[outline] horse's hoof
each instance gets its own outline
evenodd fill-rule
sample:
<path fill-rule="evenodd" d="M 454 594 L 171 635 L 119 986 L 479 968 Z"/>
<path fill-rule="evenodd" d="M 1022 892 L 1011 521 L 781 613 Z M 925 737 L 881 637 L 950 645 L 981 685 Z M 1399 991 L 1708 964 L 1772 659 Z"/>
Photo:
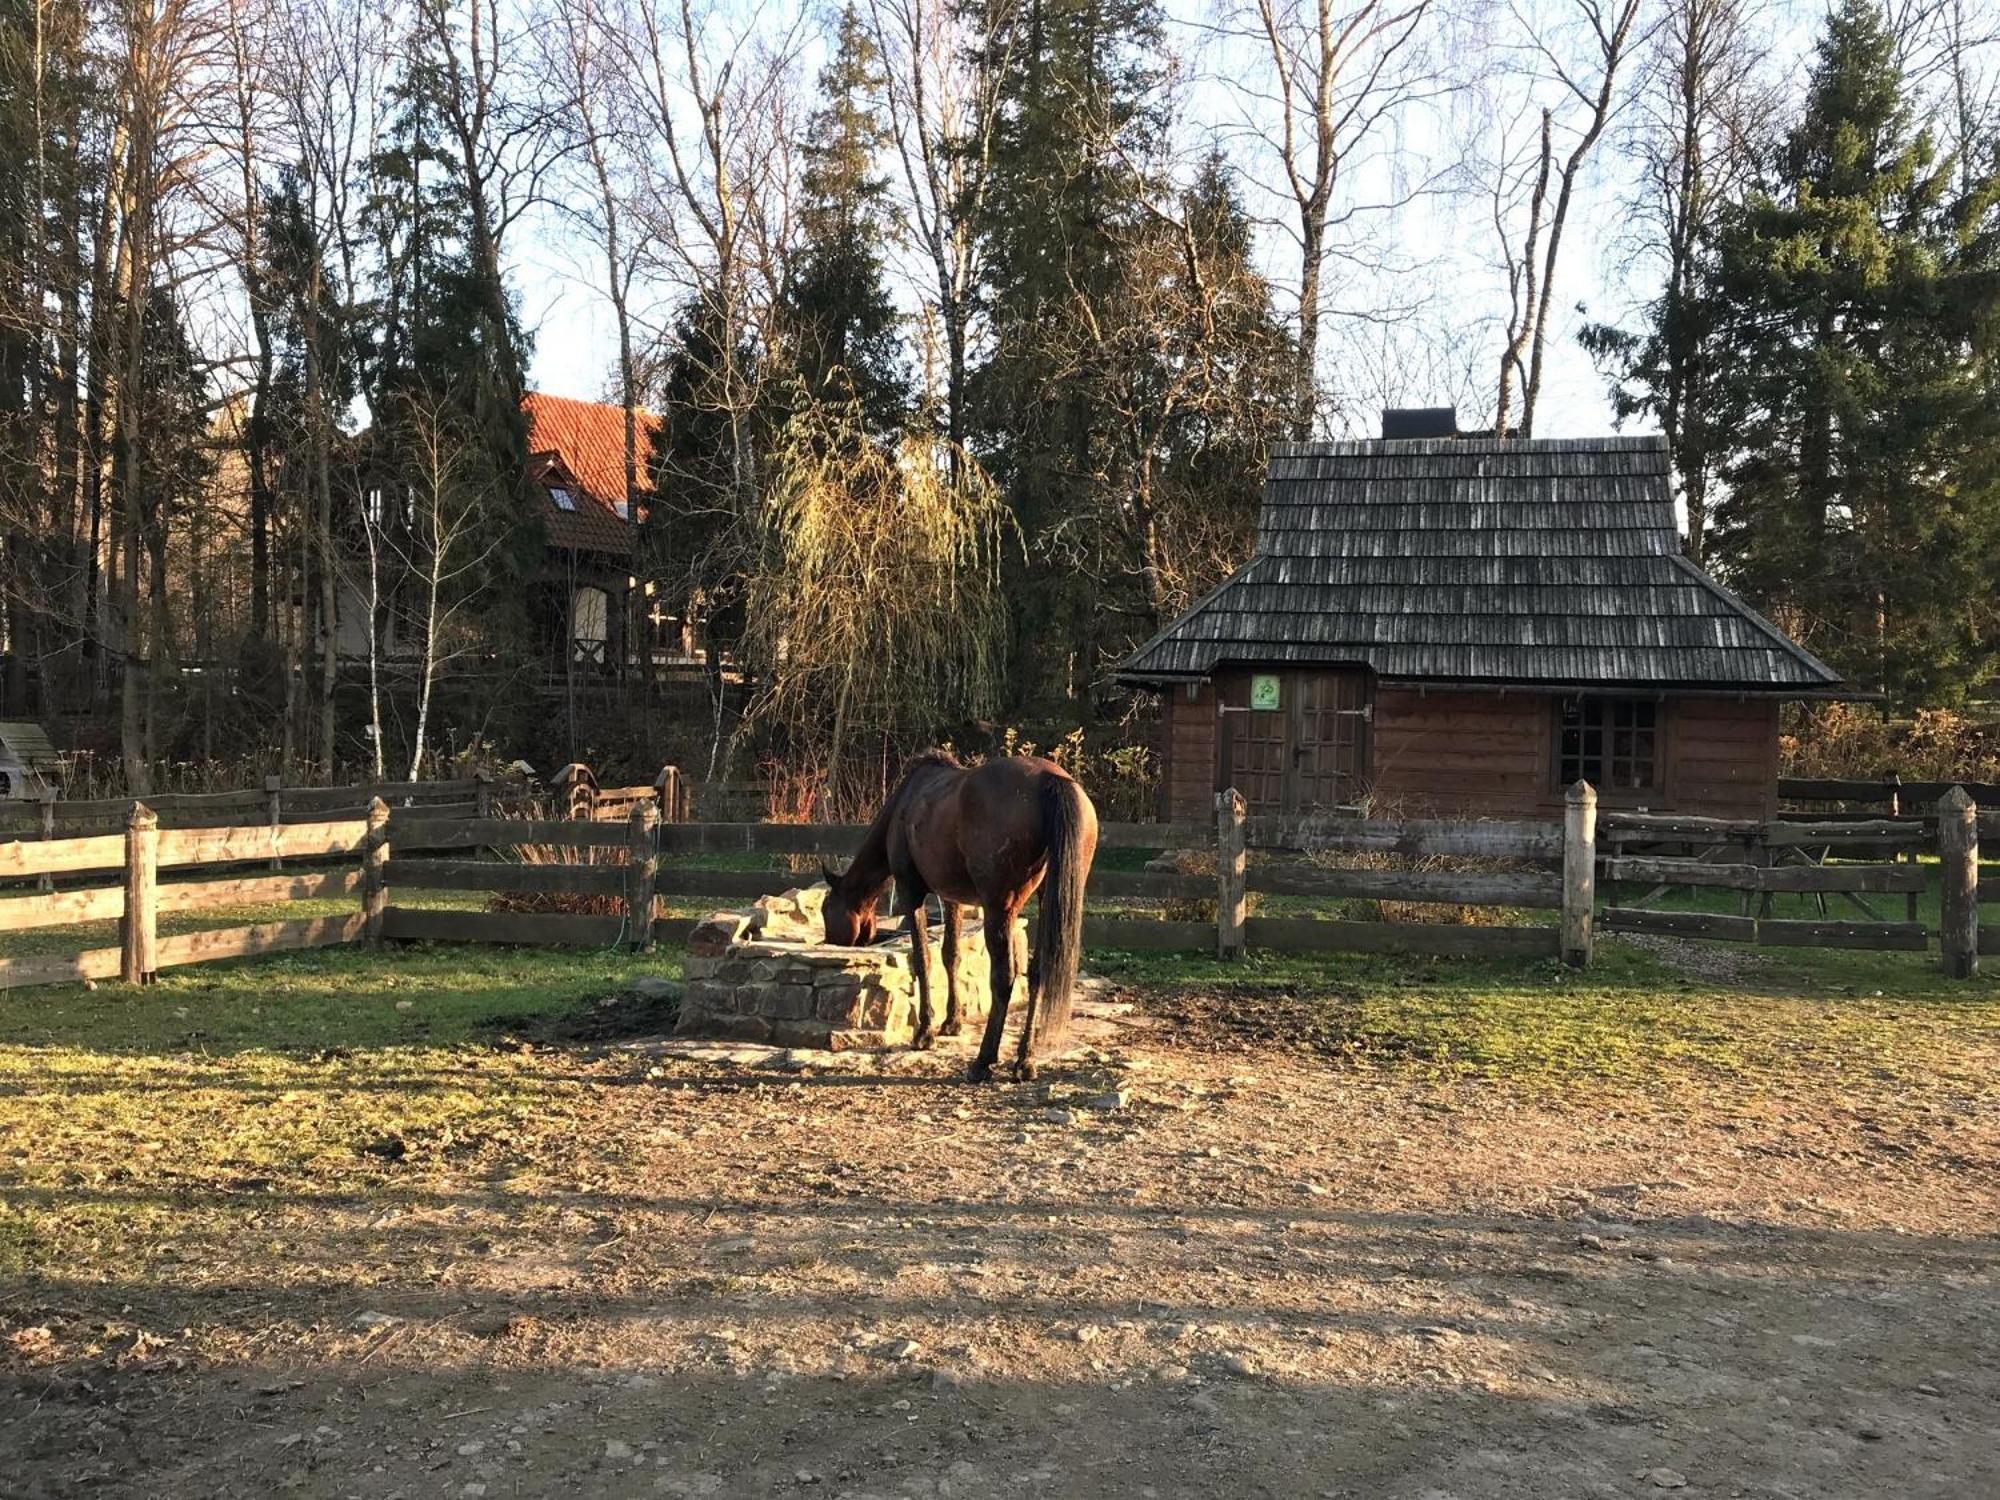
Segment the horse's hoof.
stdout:
<path fill-rule="evenodd" d="M 986 1082 L 991 1078 L 992 1064 L 980 1059 L 975 1059 L 968 1067 L 966 1076 L 967 1082 L 976 1084 Z"/>
<path fill-rule="evenodd" d="M 913 1050 L 920 1051 L 928 1051 L 932 1049 L 935 1039 L 934 1035 L 924 1034 L 919 1034 L 913 1037 L 911 1045 Z"/>
<path fill-rule="evenodd" d="M 1027 1082 L 1035 1080 L 1038 1075 L 1037 1065 L 1031 1060 L 1024 1060 L 1016 1064 L 1015 1073 L 1017 1080 Z"/>
<path fill-rule="evenodd" d="M 962 1023 L 956 1019 L 946 1021 L 940 1029 L 938 1034 L 945 1037 L 956 1037 L 964 1034 L 965 1029 Z"/>

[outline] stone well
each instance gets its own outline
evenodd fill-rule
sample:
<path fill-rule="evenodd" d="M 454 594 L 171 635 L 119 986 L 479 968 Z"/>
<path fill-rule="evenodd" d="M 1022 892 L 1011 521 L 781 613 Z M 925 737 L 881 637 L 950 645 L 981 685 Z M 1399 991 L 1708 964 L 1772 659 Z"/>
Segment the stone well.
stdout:
<path fill-rule="evenodd" d="M 676 1033 L 829 1050 L 875 1050 L 910 1044 L 917 1018 L 916 982 L 907 928 L 901 921 L 885 924 L 875 945 L 857 948 L 825 945 L 822 911 L 828 888 L 819 885 L 762 898 L 746 910 L 713 912 L 699 923 L 689 937 L 684 968 L 685 992 Z M 989 1009 L 989 966 L 982 924 L 975 910 L 962 921 L 957 984 L 966 1031 L 982 1027 Z M 946 995 L 940 926 L 934 919 L 929 928 L 930 977 L 937 1022 L 942 1026 Z"/>

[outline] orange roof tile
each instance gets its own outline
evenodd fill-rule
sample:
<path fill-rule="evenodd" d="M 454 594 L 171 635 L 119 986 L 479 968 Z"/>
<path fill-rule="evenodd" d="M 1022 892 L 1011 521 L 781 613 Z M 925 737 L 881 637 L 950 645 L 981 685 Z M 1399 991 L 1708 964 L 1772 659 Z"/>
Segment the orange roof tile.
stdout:
<path fill-rule="evenodd" d="M 586 493 L 610 507 L 625 501 L 624 412 L 620 406 L 529 392 L 522 401 L 530 426 L 528 446 L 531 452 L 557 452 L 565 467 Z M 636 412 L 639 482 L 643 490 L 653 432 L 660 423 L 657 417 L 642 409 Z"/>

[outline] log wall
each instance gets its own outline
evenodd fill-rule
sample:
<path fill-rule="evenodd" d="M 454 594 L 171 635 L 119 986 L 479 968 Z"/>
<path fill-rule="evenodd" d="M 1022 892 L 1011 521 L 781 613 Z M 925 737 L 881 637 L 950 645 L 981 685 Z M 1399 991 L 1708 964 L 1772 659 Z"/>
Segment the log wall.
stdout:
<path fill-rule="evenodd" d="M 1383 815 L 1555 819 L 1563 812 L 1563 790 L 1556 783 L 1552 695 L 1536 691 L 1434 690 L 1384 685 L 1377 688 L 1370 774 L 1375 806 Z M 1625 806 L 1735 818 L 1769 818 L 1777 809 L 1777 703 L 1759 700 L 1686 697 L 1661 702 L 1661 786 L 1643 794 L 1600 788 L 1606 808 Z M 1196 823 L 1212 816 L 1218 761 L 1215 699 L 1207 684 L 1193 700 L 1181 686 L 1169 691 L 1162 713 L 1162 817 Z"/>

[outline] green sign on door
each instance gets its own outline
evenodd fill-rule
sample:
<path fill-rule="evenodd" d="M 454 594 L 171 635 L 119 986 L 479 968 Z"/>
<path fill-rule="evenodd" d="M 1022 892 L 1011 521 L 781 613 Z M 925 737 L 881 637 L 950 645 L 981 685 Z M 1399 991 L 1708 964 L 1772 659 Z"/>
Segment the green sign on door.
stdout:
<path fill-rule="evenodd" d="M 1250 708 L 1260 711 L 1274 711 L 1280 709 L 1281 703 L 1280 678 L 1275 674 L 1254 674 L 1251 681 Z"/>

